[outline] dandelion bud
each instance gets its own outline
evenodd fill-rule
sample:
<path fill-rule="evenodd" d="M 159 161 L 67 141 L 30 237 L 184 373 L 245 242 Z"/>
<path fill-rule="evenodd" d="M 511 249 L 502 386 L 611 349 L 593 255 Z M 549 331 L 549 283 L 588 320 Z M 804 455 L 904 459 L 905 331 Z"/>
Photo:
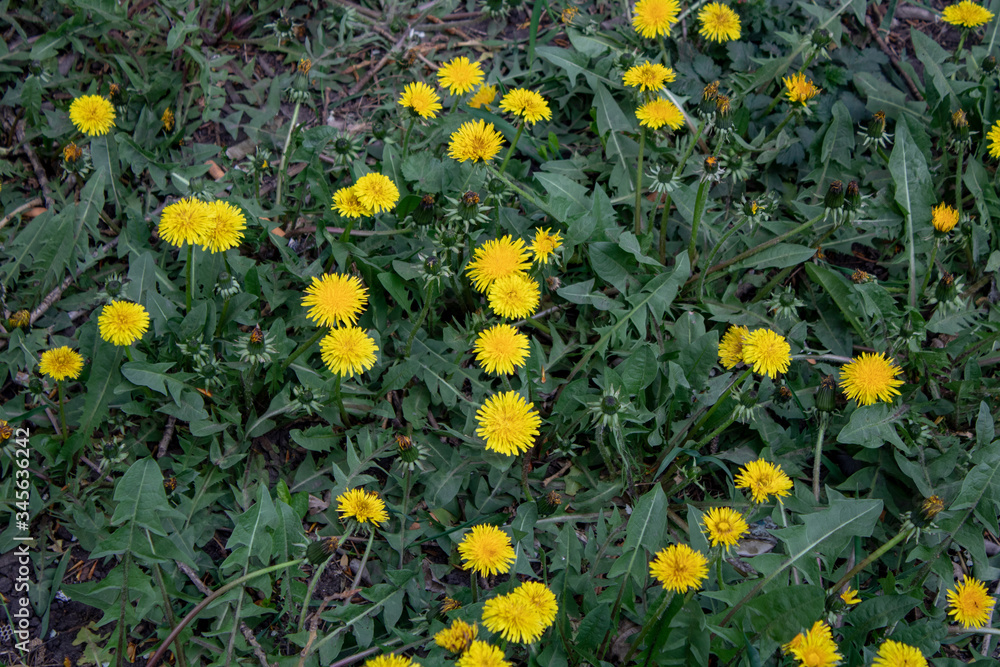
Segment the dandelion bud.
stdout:
<path fill-rule="evenodd" d="M 617 396 L 612 394 L 606 394 L 601 400 L 600 407 L 603 414 L 610 416 L 617 414 L 620 406 L 620 402 Z"/>
<path fill-rule="evenodd" d="M 936 287 L 935 296 L 939 302 L 944 303 L 949 302 L 957 296 L 957 292 L 954 275 L 948 272 L 944 272 Z"/>
<path fill-rule="evenodd" d="M 886 117 L 884 111 L 879 111 L 874 114 L 872 119 L 869 123 L 866 131 L 867 135 L 871 140 L 876 141 L 880 140 L 884 136 L 886 125 Z"/>
<path fill-rule="evenodd" d="M 793 397 L 792 391 L 790 389 L 787 385 L 782 384 L 778 388 L 774 399 L 777 403 L 782 405 L 788 403 Z"/>
<path fill-rule="evenodd" d="M 932 208 L 932 224 L 937 234 L 942 235 L 947 234 L 956 226 L 959 221 L 959 213 L 955 208 L 943 203 L 937 206 Z"/>
<path fill-rule="evenodd" d="M 37 60 L 33 60 L 30 64 L 28 68 L 29 74 L 34 76 L 38 76 L 42 74 L 43 68 L 41 62 Z M 113 83 L 112 86 L 116 86 Z"/>
<path fill-rule="evenodd" d="M 0 442 L 7 440 L 13 436 L 13 428 L 4 420 L 0 420 Z"/>
<path fill-rule="evenodd" d="M 65 162 L 69 163 L 76 162 L 83 154 L 83 150 L 72 141 L 63 148 L 63 157 Z"/>
<path fill-rule="evenodd" d="M 123 87 L 115 83 L 110 84 L 109 98 L 113 105 L 117 107 L 121 107 L 127 104 L 129 96 Z"/>
<path fill-rule="evenodd" d="M 731 100 L 728 96 L 719 94 L 716 99 L 716 127 L 721 130 L 729 130 L 732 126 Z"/>
<path fill-rule="evenodd" d="M 227 299 L 230 298 L 241 292 L 241 288 L 240 284 L 236 278 L 232 276 L 227 272 L 224 271 L 219 274 L 215 288 L 215 293 L 220 296 Z"/>
<path fill-rule="evenodd" d="M 997 60 L 995 56 L 991 55 L 985 58 L 982 63 L 982 68 L 985 73 L 994 73 L 997 69 Z"/>
<path fill-rule="evenodd" d="M 377 140 L 384 140 L 388 132 L 388 125 L 385 120 L 384 116 L 378 116 L 372 121 L 371 130 L 373 137 Z"/>
<path fill-rule="evenodd" d="M 828 375 L 823 377 L 816 395 L 815 404 L 818 411 L 825 412 L 833 411 L 835 407 L 836 391 L 836 383 L 832 375 Z"/>
<path fill-rule="evenodd" d="M 922 513 L 927 520 L 930 521 L 934 519 L 944 508 L 944 502 L 942 498 L 937 495 L 933 495 L 923 501 L 921 508 Z"/>
<path fill-rule="evenodd" d="M 306 557 L 312 565 L 320 565 L 330 558 L 329 557 L 335 553 L 339 545 L 339 539 L 336 537 L 325 537 L 309 544 L 306 550 Z"/>
<path fill-rule="evenodd" d="M 743 204 L 743 210 L 744 214 L 748 217 L 752 217 L 757 215 L 761 208 L 760 205 L 756 199 L 752 199 L 750 200 L 746 200 Z"/>
<path fill-rule="evenodd" d="M 505 193 L 507 189 L 506 183 L 502 180 L 498 178 L 494 178 L 489 181 L 487 188 L 491 195 L 497 196 Z"/>
<path fill-rule="evenodd" d="M 558 491 L 552 490 L 545 496 L 538 501 L 538 510 L 540 516 L 548 516 L 552 514 L 558 509 L 562 502 L 562 499 Z"/>
<path fill-rule="evenodd" d="M 714 81 L 704 87 L 702 100 L 700 106 L 701 112 L 707 114 L 714 112 L 716 109 L 716 100 L 719 94 L 719 81 Z"/>
<path fill-rule="evenodd" d="M 872 275 L 860 269 L 854 271 L 851 279 L 854 284 L 863 284 L 875 281 L 875 279 Z"/>
<path fill-rule="evenodd" d="M 740 397 L 740 402 L 743 406 L 747 408 L 751 408 L 756 405 L 758 397 L 758 393 L 754 390 L 750 390 L 742 393 Z"/>
<path fill-rule="evenodd" d="M 845 203 L 845 207 L 849 209 L 855 211 L 859 209 L 862 202 L 862 198 L 857 180 L 853 180 L 848 183 L 846 190 Z"/>
<path fill-rule="evenodd" d="M 166 108 L 161 117 L 161 121 L 166 132 L 170 132 L 174 130 L 175 124 L 175 118 L 174 114 L 170 108 Z"/>
<path fill-rule="evenodd" d="M 20 328 L 26 330 L 30 327 L 30 314 L 28 310 L 21 309 L 11 314 L 8 321 L 10 326 L 13 328 Z"/>
<path fill-rule="evenodd" d="M 704 172 L 707 176 L 714 175 L 719 171 L 720 167 L 718 159 L 712 156 L 706 157 L 703 164 Z"/>
<path fill-rule="evenodd" d="M 952 114 L 952 124 L 956 137 L 960 141 L 968 140 L 970 131 L 966 112 L 960 108 Z"/>
<path fill-rule="evenodd" d="M 172 477 L 165 479 L 163 483 L 165 491 L 169 494 L 176 490 L 178 484 L 176 477 Z"/>
<path fill-rule="evenodd" d="M 824 48 L 832 42 L 832 35 L 827 31 L 823 29 L 817 29 L 812 33 L 811 40 L 812 44 L 815 48 L 820 49 Z"/>
<path fill-rule="evenodd" d="M 411 214 L 415 222 L 419 225 L 424 226 L 433 222 L 435 209 L 435 199 L 433 195 L 428 194 L 423 196 L 420 202 Z"/>
<path fill-rule="evenodd" d="M 441 604 L 441 612 L 446 613 L 457 610 L 461 608 L 461 604 L 456 600 L 449 597 L 445 597 Z"/>
<path fill-rule="evenodd" d="M 832 210 L 836 210 L 841 208 L 844 203 L 844 186 L 841 180 L 835 180 L 830 183 L 824 202 L 825 209 Z"/>

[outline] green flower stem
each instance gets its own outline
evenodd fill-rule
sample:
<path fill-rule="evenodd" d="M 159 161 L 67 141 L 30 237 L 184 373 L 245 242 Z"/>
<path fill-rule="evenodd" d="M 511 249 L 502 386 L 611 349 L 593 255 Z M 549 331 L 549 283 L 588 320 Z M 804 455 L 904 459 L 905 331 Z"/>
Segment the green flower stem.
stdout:
<path fill-rule="evenodd" d="M 829 422 L 829 414 L 826 412 L 821 412 L 819 422 L 819 429 L 814 452 L 813 475 L 813 492 L 816 503 L 820 502 L 820 481 L 821 465 L 824 435 Z"/>
<path fill-rule="evenodd" d="M 521 477 L 521 481 L 522 491 L 524 494 L 526 502 L 532 502 L 534 498 L 533 499 L 528 482 L 528 471 L 530 467 L 530 459 L 526 453 L 522 456 Z"/>
<path fill-rule="evenodd" d="M 959 43 L 957 47 L 953 56 L 953 62 L 958 64 L 964 45 L 965 41 L 969 32 L 969 28 L 964 28 L 961 33 Z M 955 79 L 955 73 L 951 74 L 951 79 Z"/>
<path fill-rule="evenodd" d="M 363 556 L 352 583 L 351 590 L 354 590 L 358 588 L 365 566 L 369 557 L 374 540 L 375 534 L 374 527 L 370 528 L 369 536 Z M 345 601 L 345 605 L 349 603 L 349 598 Z"/>
<path fill-rule="evenodd" d="M 549 215 L 554 215 L 550 209 L 533 195 L 517 185 L 507 176 L 500 172 L 495 172 L 496 177 L 503 181 L 506 185 L 537 208 Z M 468 256 L 472 256 L 470 247 Z"/>
<path fill-rule="evenodd" d="M 336 375 L 334 387 L 334 398 L 337 404 L 342 421 L 345 428 L 350 427 L 350 420 L 343 402 L 342 391 L 342 374 L 338 373 Z"/>
<path fill-rule="evenodd" d="M 697 256 L 697 237 L 698 229 L 706 204 L 709 187 L 709 183 L 708 179 L 703 179 L 699 186 L 694 209 L 690 240 L 688 250 L 689 261 L 692 268 L 696 266 Z"/>
<path fill-rule="evenodd" d="M 635 204 L 634 221 L 634 232 L 637 237 L 641 234 L 641 209 L 643 164 L 646 130 L 642 126 L 640 134 L 636 180 Z"/>
<path fill-rule="evenodd" d="M 329 331 L 325 329 L 319 329 L 313 336 L 297 348 L 281 365 L 281 373 L 283 374 L 296 359 L 324 336 Z"/>
<path fill-rule="evenodd" d="M 652 621 L 645 624 L 642 630 L 640 631 L 621 664 L 628 664 L 630 659 L 638 649 L 649 632 L 655 628 L 660 628 L 660 621 L 667 610 L 674 601 L 676 597 L 676 593 L 671 591 L 663 597 L 664 599 L 654 614 Z M 690 599 L 694 592 L 692 588 L 684 598 L 684 604 Z"/>
<path fill-rule="evenodd" d="M 788 518 L 786 509 L 781 501 L 780 497 L 777 498 L 777 503 L 782 521 L 783 528 L 788 528 Z M 792 574 L 795 585 L 800 585 L 800 579 L 798 571 L 796 568 L 792 567 Z"/>
<path fill-rule="evenodd" d="M 411 114 L 404 137 L 402 148 L 402 158 L 405 159 L 408 155 L 408 147 L 412 129 L 416 119 L 416 115 Z M 454 107 L 453 105 L 452 111 L 454 111 Z"/>
<path fill-rule="evenodd" d="M 282 199 L 282 189 L 288 158 L 290 152 L 292 136 L 298 119 L 301 107 L 301 102 L 296 102 L 283 150 L 277 174 L 275 208 L 280 207 Z"/>
<path fill-rule="evenodd" d="M 677 167 L 674 172 L 674 177 L 679 177 L 683 172 L 688 160 L 692 154 L 695 146 L 696 146 L 707 125 L 707 121 L 703 120 L 699 126 L 692 140 L 678 163 Z"/>
<path fill-rule="evenodd" d="M 187 625 L 197 617 L 199 613 L 220 597 L 237 586 L 258 577 L 302 563 L 306 559 L 298 558 L 248 573 L 219 588 L 208 596 L 192 609 L 171 632 L 152 656 L 147 664 L 147 667 L 155 667 L 162 659 L 167 649 Z"/>
<path fill-rule="evenodd" d="M 885 162 L 888 166 L 889 161 L 889 157 L 881 146 L 876 146 L 876 152 Z"/>
<path fill-rule="evenodd" d="M 351 232 L 353 228 L 355 220 L 354 218 L 350 218 L 347 223 L 341 236 L 340 241 L 342 243 L 346 243 L 349 241 Z M 332 262 L 330 267 L 328 269 L 328 273 L 332 268 Z"/>
<path fill-rule="evenodd" d="M 719 272 L 735 263 L 752 256 L 785 240 L 810 228 L 825 217 L 825 212 L 812 219 L 781 235 L 747 250 L 728 260 L 707 269 L 706 270 L 706 275 L 711 275 Z M 696 276 L 689 279 L 688 283 L 692 282 L 698 277 Z"/>
<path fill-rule="evenodd" d="M 693 428 L 689 430 L 688 435 L 692 436 L 698 432 L 708 421 L 731 394 L 735 386 L 743 383 L 752 373 L 752 368 L 747 368 L 735 381 L 728 385 L 722 394 L 701 419 L 697 422 Z"/>
<path fill-rule="evenodd" d="M 302 633 L 305 629 L 305 624 L 311 599 L 319 580 L 326 568 L 329 558 L 318 565 L 308 586 L 303 602 L 298 624 L 298 631 Z"/>
<path fill-rule="evenodd" d="M 57 381 L 59 404 L 59 412 L 61 427 L 61 433 L 64 445 L 68 436 L 68 431 L 66 423 L 64 405 L 64 393 L 63 382 L 61 381 Z"/>
<path fill-rule="evenodd" d="M 224 301 L 224 305 L 220 315 L 219 319 L 215 333 L 215 337 L 219 337 L 225 321 L 226 317 L 228 313 L 230 302 L 230 298 L 226 297 Z"/>
<path fill-rule="evenodd" d="M 920 294 L 922 298 L 931 278 L 934 268 L 940 241 L 936 234 L 935 237 L 930 258 L 924 280 L 921 287 Z"/>
<path fill-rule="evenodd" d="M 412 329 L 407 341 L 403 356 L 404 359 L 410 356 L 412 345 L 418 331 L 423 324 L 428 314 L 433 297 L 433 286 L 428 286 L 427 293 L 424 304 Z"/>
<path fill-rule="evenodd" d="M 696 444 L 693 449 L 699 452 L 701 448 L 720 434 L 736 420 L 735 410 L 726 421 L 706 436 L 700 440 Z"/>
<path fill-rule="evenodd" d="M 727 240 L 747 223 L 748 218 L 744 218 L 741 222 L 731 227 L 720 239 L 712 249 L 708 257 L 706 264 L 710 265 L 719 250 L 725 242 Z M 698 301 L 700 302 L 702 297 L 705 281 L 706 273 L 703 273 L 700 278 L 698 290 Z"/>
<path fill-rule="evenodd" d="M 172 628 L 176 626 L 176 619 L 172 607 L 172 600 L 166 589 L 161 569 L 158 564 L 153 563 L 153 573 L 155 581 L 163 599 L 165 616 L 170 627 Z M 175 649 L 177 667 L 187 667 L 187 662 L 185 658 L 182 646 L 178 644 Z M 146 533 L 149 540 L 149 532 L 147 528 Z"/>
<path fill-rule="evenodd" d="M 501 176 L 504 174 L 509 161 L 516 148 L 524 128 L 526 122 L 522 121 L 518 126 L 514 139 L 510 146 L 500 167 L 499 172 Z"/>
<path fill-rule="evenodd" d="M 192 307 L 193 287 L 193 268 L 194 264 L 193 245 L 188 243 L 186 269 L 187 274 L 186 295 L 186 312 L 190 313 Z"/>
<path fill-rule="evenodd" d="M 479 593 L 477 579 L 477 575 L 475 570 L 470 570 L 470 586 L 472 598 L 472 603 L 474 604 L 478 603 L 479 599 Z"/>
<path fill-rule="evenodd" d="M 790 121 L 794 114 L 794 111 L 790 109 L 783 120 L 767 135 L 761 144 L 763 146 L 776 137 L 781 130 Z"/>
<path fill-rule="evenodd" d="M 399 567 L 401 570 L 404 564 L 405 544 L 405 534 L 407 527 L 407 509 L 409 498 L 411 491 L 411 481 L 412 471 L 411 467 L 407 465 L 404 477 L 404 495 L 401 510 L 400 541 Z"/>
<path fill-rule="evenodd" d="M 661 215 L 660 228 L 660 234 L 658 247 L 661 264 L 666 265 L 666 244 L 667 224 L 670 210 L 672 203 L 672 198 L 670 194 L 667 194 L 663 204 L 663 211 Z"/>
<path fill-rule="evenodd" d="M 864 570 L 868 565 L 877 560 L 884 554 L 903 540 L 908 539 L 915 529 L 914 525 L 908 521 L 903 524 L 899 533 L 859 563 L 847 573 L 833 586 L 831 590 L 839 590 L 853 578 L 857 574 Z"/>

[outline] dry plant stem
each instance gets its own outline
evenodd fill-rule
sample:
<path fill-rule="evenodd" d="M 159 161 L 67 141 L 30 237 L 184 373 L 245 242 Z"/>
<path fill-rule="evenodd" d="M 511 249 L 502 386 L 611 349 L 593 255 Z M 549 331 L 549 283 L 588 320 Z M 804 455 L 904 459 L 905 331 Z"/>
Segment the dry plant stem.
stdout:
<path fill-rule="evenodd" d="M 290 152 L 292 136 L 298 119 L 301 107 L 301 102 L 296 102 L 283 150 L 277 175 L 275 206 L 280 207 L 282 199 L 282 189 L 288 157 Z"/>
<path fill-rule="evenodd" d="M 820 413 L 819 428 L 814 454 L 813 473 L 813 487 L 814 499 L 818 504 L 820 500 L 820 479 L 823 443 L 825 433 L 829 420 L 829 414 L 825 412 Z"/>
<path fill-rule="evenodd" d="M 219 588 L 192 609 L 171 632 L 155 652 L 147 663 L 147 667 L 155 667 L 162 659 L 169 645 L 175 640 L 182 630 L 208 606 L 215 600 L 234 588 L 254 578 L 261 576 L 302 563 L 302 558 L 288 561 L 246 574 Z"/>
<path fill-rule="evenodd" d="M 306 351 L 322 337 L 327 331 L 323 329 L 320 329 L 308 340 L 301 345 L 282 363 L 281 372 L 284 373 L 293 362 L 302 354 Z"/>
<path fill-rule="evenodd" d="M 319 564 L 309 584 L 303 601 L 302 610 L 300 614 L 298 625 L 298 631 L 301 632 L 305 631 L 305 624 L 308 614 L 310 603 L 314 592 L 319 580 L 323 573 L 330 559 L 328 558 Z"/>
<path fill-rule="evenodd" d="M 526 122 L 522 121 L 518 126 L 514 139 L 504 158 L 499 170 L 499 175 L 502 176 L 505 172 L 509 161 L 518 143 L 524 128 Z"/>
<path fill-rule="evenodd" d="M 840 589 L 846 584 L 857 574 L 900 542 L 906 539 L 912 534 L 914 527 L 910 522 L 905 522 L 899 533 L 859 563 L 841 578 L 831 589 L 835 591 Z"/>
<path fill-rule="evenodd" d="M 638 237 L 641 233 L 641 220 L 642 216 L 641 211 L 643 165 L 646 131 L 643 126 L 640 133 L 636 179 L 635 207 L 634 216 L 634 234 Z"/>

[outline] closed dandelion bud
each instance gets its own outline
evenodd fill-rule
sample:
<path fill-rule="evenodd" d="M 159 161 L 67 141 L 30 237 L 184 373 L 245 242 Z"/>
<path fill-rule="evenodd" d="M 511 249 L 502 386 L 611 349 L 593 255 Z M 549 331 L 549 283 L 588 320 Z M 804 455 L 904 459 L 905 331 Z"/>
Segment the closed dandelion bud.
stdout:
<path fill-rule="evenodd" d="M 937 495 L 933 495 L 923 501 L 921 508 L 922 514 L 927 521 L 933 520 L 944 508 L 944 502 L 942 498 Z"/>
<path fill-rule="evenodd" d="M 841 180 L 835 180 L 830 183 L 824 202 L 825 209 L 832 210 L 840 209 L 844 203 L 844 186 Z"/>
<path fill-rule="evenodd" d="M 792 392 L 787 385 L 782 384 L 777 389 L 774 399 L 778 404 L 785 404 L 792 400 L 793 396 Z"/>
<path fill-rule="evenodd" d="M 811 40 L 812 44 L 815 48 L 820 49 L 827 47 L 832 41 L 832 35 L 827 31 L 823 29 L 817 29 L 812 33 Z"/>
<path fill-rule="evenodd" d="M 968 140 L 970 132 L 966 111 L 959 109 L 952 114 L 952 125 L 955 132 L 956 138 L 959 141 L 964 141 Z"/>
<path fill-rule="evenodd" d="M 450 597 L 445 597 L 441 604 L 441 610 L 442 614 L 457 610 L 461 608 L 461 603 L 458 601 Z"/>
<path fill-rule="evenodd" d="M 743 210 L 744 214 L 748 217 L 753 217 L 757 215 L 760 210 L 761 206 L 756 199 L 753 199 L 744 201 L 743 206 Z"/>
<path fill-rule="evenodd" d="M 427 274 L 431 276 L 437 276 L 440 272 L 440 263 L 436 256 L 431 255 L 424 259 L 424 269 Z"/>
<path fill-rule="evenodd" d="M 12 328 L 20 328 L 26 330 L 30 327 L 30 314 L 28 310 L 21 309 L 11 314 L 8 321 Z"/>
<path fill-rule="evenodd" d="M 828 375 L 821 379 L 819 390 L 818 388 L 815 400 L 816 409 L 823 412 L 829 412 L 834 410 L 836 401 L 836 383 L 832 375 Z"/>
<path fill-rule="evenodd" d="M 610 416 L 617 414 L 620 406 L 620 401 L 617 395 L 607 394 L 601 400 L 600 407 L 603 414 Z"/>
<path fill-rule="evenodd" d="M 63 148 L 63 158 L 65 163 L 74 163 L 83 156 L 83 150 L 72 141 Z"/>
<path fill-rule="evenodd" d="M 991 55 L 985 58 L 982 63 L 982 68 L 985 73 L 994 73 L 997 69 L 997 60 L 995 56 Z"/>
<path fill-rule="evenodd" d="M 558 509 L 562 502 L 560 494 L 556 491 L 552 490 L 545 496 L 538 501 L 538 508 L 539 516 L 550 516 Z"/>
<path fill-rule="evenodd" d="M 336 537 L 325 537 L 309 544 L 306 550 L 306 557 L 312 565 L 320 565 L 329 559 L 336 551 L 339 545 L 339 539 Z"/>
<path fill-rule="evenodd" d="M 28 70 L 30 75 L 36 76 L 40 76 L 43 72 L 43 68 L 41 62 L 37 60 L 33 60 L 29 65 Z M 112 84 L 112 87 L 115 87 L 115 84 Z"/>
<path fill-rule="evenodd" d="M 490 180 L 487 186 L 488 190 L 492 195 L 497 196 L 505 193 L 507 189 L 506 183 L 502 180 L 498 178 L 495 178 Z"/>
<path fill-rule="evenodd" d="M 241 292 L 241 286 L 237 279 L 224 271 L 219 274 L 215 288 L 215 293 L 220 296 L 227 299 L 232 297 Z"/>
<path fill-rule="evenodd" d="M 886 131 L 886 117 L 884 111 L 879 111 L 874 114 L 865 131 L 863 138 L 865 147 L 874 145 L 883 148 L 891 137 Z"/>
<path fill-rule="evenodd" d="M 172 132 L 175 126 L 175 118 L 174 114 L 170 108 L 166 108 L 161 116 L 161 122 L 166 132 Z"/>
<path fill-rule="evenodd" d="M 431 224 L 435 218 L 435 199 L 433 195 L 428 194 L 423 196 L 420 202 L 411 214 L 417 224 L 423 226 Z"/>
<path fill-rule="evenodd" d="M 121 294 L 122 286 L 121 280 L 113 276 L 106 281 L 105 286 L 105 291 L 110 298 L 116 298 Z"/>
<path fill-rule="evenodd" d="M 378 116 L 372 121 L 371 130 L 373 137 L 377 140 L 384 140 L 388 133 L 388 125 L 384 117 L 385 116 Z"/>
<path fill-rule="evenodd" d="M 863 284 L 875 281 L 875 278 L 870 274 L 860 269 L 856 269 L 852 275 L 851 279 L 854 284 Z"/>
<path fill-rule="evenodd" d="M 862 201 L 859 184 L 856 180 L 852 180 L 847 184 L 845 199 L 845 207 L 851 210 L 857 210 L 860 208 Z"/>
<path fill-rule="evenodd" d="M 172 477 L 165 479 L 163 483 L 165 491 L 169 494 L 176 490 L 178 483 L 176 477 Z"/>
<path fill-rule="evenodd" d="M 716 127 L 721 130 L 729 130 L 732 126 L 731 102 L 729 97 L 721 94 L 716 97 Z"/>
<path fill-rule="evenodd" d="M 109 99 L 115 107 L 121 107 L 127 104 L 129 96 L 124 87 L 115 83 L 110 84 Z"/>
<path fill-rule="evenodd" d="M 469 221 L 474 220 L 477 216 L 479 212 L 480 197 L 477 192 L 467 191 L 462 197 L 458 209 L 459 216 L 464 220 Z"/>
<path fill-rule="evenodd" d="M 936 288 L 935 296 L 940 303 L 948 302 L 957 296 L 957 292 L 955 284 L 955 278 L 952 273 L 944 272 Z"/>
<path fill-rule="evenodd" d="M 709 114 L 715 112 L 716 108 L 716 100 L 719 94 L 719 81 L 714 81 L 704 87 L 702 99 L 699 107 L 701 112 L 705 114 Z"/>
<path fill-rule="evenodd" d="M 739 398 L 743 407 L 748 408 L 752 408 L 757 404 L 758 394 L 755 390 L 742 392 Z"/>
<path fill-rule="evenodd" d="M 710 179 L 720 173 L 721 167 L 718 159 L 712 156 L 708 156 L 703 163 L 703 172 L 705 177 Z"/>

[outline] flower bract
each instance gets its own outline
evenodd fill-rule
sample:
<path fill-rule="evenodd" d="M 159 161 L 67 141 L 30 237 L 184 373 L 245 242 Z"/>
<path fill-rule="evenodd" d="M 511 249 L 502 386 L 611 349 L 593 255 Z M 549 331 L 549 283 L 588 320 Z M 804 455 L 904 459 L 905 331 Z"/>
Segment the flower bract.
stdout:
<path fill-rule="evenodd" d="M 515 555 L 510 538 L 504 531 L 497 527 L 489 524 L 481 524 L 473 527 L 458 546 L 458 550 L 464 564 L 464 569 L 470 569 L 483 576 L 507 573 L 515 559 Z"/>
<path fill-rule="evenodd" d="M 895 378 L 901 371 L 892 361 L 881 353 L 864 353 L 841 369 L 840 378 L 841 387 L 848 399 L 855 399 L 859 405 L 871 405 L 878 401 L 892 402 L 893 397 L 900 394 L 897 388 L 905 383 Z"/>
<path fill-rule="evenodd" d="M 534 439 L 539 433 L 541 418 L 533 408 L 533 404 L 528 402 L 517 392 L 510 391 L 488 397 L 476 415 L 478 427 L 475 433 L 486 441 L 486 449 L 510 456 L 526 452 L 534 443 Z"/>

